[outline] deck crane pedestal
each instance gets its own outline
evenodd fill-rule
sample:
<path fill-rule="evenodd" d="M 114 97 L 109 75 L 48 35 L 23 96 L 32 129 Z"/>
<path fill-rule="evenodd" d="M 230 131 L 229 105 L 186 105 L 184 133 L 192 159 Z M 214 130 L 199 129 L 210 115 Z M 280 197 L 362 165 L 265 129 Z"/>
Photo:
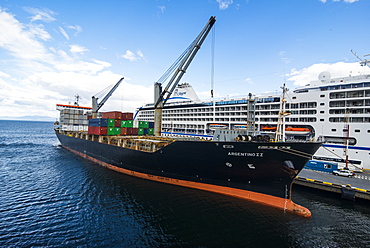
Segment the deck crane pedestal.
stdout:
<path fill-rule="evenodd" d="M 92 96 L 92 118 L 97 118 L 97 114 L 99 110 L 105 103 L 110 97 L 124 79 L 124 77 L 122 77 L 112 88 L 98 104 L 98 98 L 94 96 Z"/>
<path fill-rule="evenodd" d="M 155 136 L 161 136 L 162 118 L 162 110 L 165 104 L 171 95 L 189 66 L 208 34 L 211 29 L 216 21 L 215 16 L 211 16 L 204 28 L 189 47 L 184 52 L 180 57 L 160 79 L 154 85 L 154 122 L 155 120 L 154 128 L 154 132 Z M 161 80 L 165 81 L 170 75 L 170 72 L 174 73 L 164 89 L 162 89 L 162 84 Z"/>

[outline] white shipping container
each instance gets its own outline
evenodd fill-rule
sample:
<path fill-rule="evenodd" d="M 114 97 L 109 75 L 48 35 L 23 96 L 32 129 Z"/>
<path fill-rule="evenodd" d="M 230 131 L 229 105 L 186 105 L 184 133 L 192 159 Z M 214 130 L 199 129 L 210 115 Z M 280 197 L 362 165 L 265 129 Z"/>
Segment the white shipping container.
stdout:
<path fill-rule="evenodd" d="M 75 126 L 72 125 L 62 125 L 62 130 L 67 131 L 73 131 L 73 127 Z"/>

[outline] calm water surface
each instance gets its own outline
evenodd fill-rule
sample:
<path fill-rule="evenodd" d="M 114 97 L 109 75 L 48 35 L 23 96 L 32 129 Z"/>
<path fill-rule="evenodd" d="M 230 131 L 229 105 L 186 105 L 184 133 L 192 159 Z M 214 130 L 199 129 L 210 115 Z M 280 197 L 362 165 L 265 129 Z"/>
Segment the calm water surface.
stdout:
<path fill-rule="evenodd" d="M 295 187 L 292 200 L 312 210 L 313 218 L 307 219 L 267 207 L 231 197 L 134 178 L 114 172 L 83 160 L 61 148 L 53 132 L 53 124 L 49 122 L 0 121 L 0 247 L 370 247 L 370 205 L 366 202 L 348 202 L 334 196 Z"/>

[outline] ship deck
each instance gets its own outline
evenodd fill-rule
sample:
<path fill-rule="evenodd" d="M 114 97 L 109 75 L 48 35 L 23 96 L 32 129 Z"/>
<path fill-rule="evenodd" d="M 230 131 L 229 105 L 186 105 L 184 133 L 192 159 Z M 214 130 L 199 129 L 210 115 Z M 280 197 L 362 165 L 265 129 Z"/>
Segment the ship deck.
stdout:
<path fill-rule="evenodd" d="M 174 137 L 168 136 L 164 137 L 150 136 L 118 136 L 98 135 L 90 134 L 86 132 L 82 132 L 68 131 L 57 130 L 60 134 L 81 139 L 117 146 L 145 152 L 150 152 L 152 153 L 176 141 L 192 140 L 203 141 L 207 140 L 195 137 Z"/>

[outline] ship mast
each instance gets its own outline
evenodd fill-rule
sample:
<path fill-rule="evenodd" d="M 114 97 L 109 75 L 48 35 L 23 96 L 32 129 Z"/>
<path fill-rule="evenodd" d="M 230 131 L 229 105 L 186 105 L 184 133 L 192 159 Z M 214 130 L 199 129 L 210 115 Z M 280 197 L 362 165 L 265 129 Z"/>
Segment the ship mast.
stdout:
<path fill-rule="evenodd" d="M 345 147 L 344 151 L 345 161 L 345 168 L 343 169 L 349 169 L 348 165 L 349 163 L 348 147 L 349 145 L 349 131 L 350 133 L 349 126 L 349 119 L 350 109 L 346 109 L 346 114 L 344 119 L 345 125 L 344 129 L 345 135 Z"/>
<path fill-rule="evenodd" d="M 154 129 L 154 134 L 157 136 L 161 136 L 162 118 L 162 109 L 174 90 L 184 74 L 185 74 L 188 67 L 192 61 L 210 31 L 216 20 L 214 15 L 207 21 L 207 23 L 201 32 L 192 43 L 175 62 L 165 73 L 154 85 L 154 122 L 155 120 Z M 166 88 L 162 89 L 162 84 L 168 79 L 171 74 L 172 76 L 165 87 Z"/>
<path fill-rule="evenodd" d="M 285 82 L 282 87 L 283 93 L 282 98 L 280 102 L 280 107 L 279 111 L 277 127 L 275 135 L 275 141 L 280 142 L 285 142 L 285 116 L 289 115 L 290 113 L 286 111 L 286 93 L 288 90 L 285 86 Z"/>

